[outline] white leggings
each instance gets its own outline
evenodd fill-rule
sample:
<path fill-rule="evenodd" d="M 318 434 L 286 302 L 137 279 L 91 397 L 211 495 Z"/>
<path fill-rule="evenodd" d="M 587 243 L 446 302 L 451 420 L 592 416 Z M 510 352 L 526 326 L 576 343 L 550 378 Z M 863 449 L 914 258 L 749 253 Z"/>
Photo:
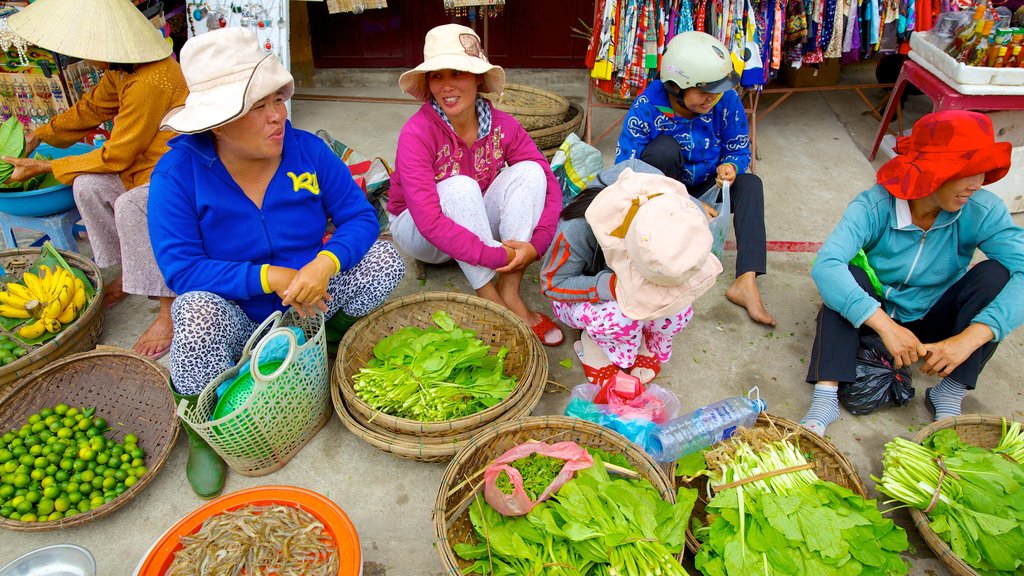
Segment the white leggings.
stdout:
<path fill-rule="evenodd" d="M 503 169 L 486 191 L 482 192 L 478 183 L 468 176 L 454 176 L 436 184 L 442 213 L 474 234 L 488 246 L 499 247 L 502 240 L 529 241 L 540 219 L 546 199 L 547 183 L 543 168 L 534 161 L 524 161 Z M 418 260 L 434 264 L 444 262 L 452 258 L 425 239 L 416 227 L 408 209 L 397 216 L 391 216 L 391 232 L 394 240 L 401 250 Z M 484 286 L 495 276 L 495 271 L 487 267 L 457 261 L 474 291 Z"/>

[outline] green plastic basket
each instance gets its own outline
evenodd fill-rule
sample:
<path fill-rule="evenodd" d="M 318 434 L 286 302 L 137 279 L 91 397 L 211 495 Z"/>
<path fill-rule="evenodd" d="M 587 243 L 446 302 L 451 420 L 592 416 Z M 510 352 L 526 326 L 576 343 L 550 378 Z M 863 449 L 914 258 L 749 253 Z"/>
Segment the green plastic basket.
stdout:
<path fill-rule="evenodd" d="M 219 399 L 213 412 L 213 420 L 221 419 L 242 407 L 251 394 L 255 385 L 250 369 L 239 375 Z M 282 363 L 281 360 L 260 364 L 257 369 L 263 375 L 272 373 L 278 369 Z"/>

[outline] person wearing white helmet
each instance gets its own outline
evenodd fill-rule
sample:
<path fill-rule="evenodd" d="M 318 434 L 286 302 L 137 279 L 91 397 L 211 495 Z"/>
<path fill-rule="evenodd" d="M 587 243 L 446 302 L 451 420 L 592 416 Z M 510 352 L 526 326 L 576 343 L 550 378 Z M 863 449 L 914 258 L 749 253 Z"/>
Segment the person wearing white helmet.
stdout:
<path fill-rule="evenodd" d="M 753 321 L 775 326 L 775 318 L 766 310 L 755 278 L 766 272 L 766 244 L 763 185 L 756 175 L 747 173 L 751 158 L 747 120 L 741 100 L 734 88 L 739 81 L 727 48 L 712 35 L 691 30 L 672 37 L 662 57 L 659 80 L 650 83 L 627 112 L 616 150 L 616 163 L 637 158 L 686 185 L 691 196 L 699 197 L 716 184 L 729 181 L 737 244 L 736 279 L 726 293 L 728 300 L 746 309 Z M 718 215 L 712 207 L 704 205 L 710 218 Z"/>

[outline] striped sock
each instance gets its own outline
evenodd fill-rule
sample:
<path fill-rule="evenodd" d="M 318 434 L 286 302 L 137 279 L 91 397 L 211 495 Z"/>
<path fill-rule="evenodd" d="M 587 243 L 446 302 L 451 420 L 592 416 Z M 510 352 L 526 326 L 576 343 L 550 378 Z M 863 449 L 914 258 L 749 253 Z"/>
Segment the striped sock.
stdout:
<path fill-rule="evenodd" d="M 815 384 L 811 405 L 807 413 L 799 423 L 820 436 L 824 436 L 826 427 L 840 416 L 838 404 L 838 387 Z"/>
<path fill-rule="evenodd" d="M 926 391 L 926 397 L 930 403 L 934 414 L 934 419 L 937 420 L 948 417 L 959 416 L 961 413 L 961 403 L 966 393 L 965 387 L 948 377 L 946 377 L 936 386 Z"/>

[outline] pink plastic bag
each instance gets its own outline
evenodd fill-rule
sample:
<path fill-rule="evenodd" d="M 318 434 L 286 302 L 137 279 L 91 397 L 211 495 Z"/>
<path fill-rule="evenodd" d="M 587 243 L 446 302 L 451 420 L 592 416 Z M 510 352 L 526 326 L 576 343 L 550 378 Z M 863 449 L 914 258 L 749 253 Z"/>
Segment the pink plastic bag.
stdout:
<path fill-rule="evenodd" d="M 578 470 L 587 468 L 593 465 L 593 459 L 586 449 L 571 441 L 567 441 L 554 444 L 539 442 L 529 442 L 513 447 L 492 462 L 485 472 L 484 496 L 487 502 L 497 511 L 506 516 L 518 516 L 527 514 L 538 503 L 547 499 L 572 478 L 573 474 Z M 508 464 L 535 453 L 549 457 L 560 459 L 566 461 L 560 472 L 539 497 L 536 501 L 532 501 L 524 490 L 522 477 L 519 471 Z M 496 485 L 497 480 L 504 471 L 509 477 L 514 491 L 510 494 L 505 494 Z"/>

